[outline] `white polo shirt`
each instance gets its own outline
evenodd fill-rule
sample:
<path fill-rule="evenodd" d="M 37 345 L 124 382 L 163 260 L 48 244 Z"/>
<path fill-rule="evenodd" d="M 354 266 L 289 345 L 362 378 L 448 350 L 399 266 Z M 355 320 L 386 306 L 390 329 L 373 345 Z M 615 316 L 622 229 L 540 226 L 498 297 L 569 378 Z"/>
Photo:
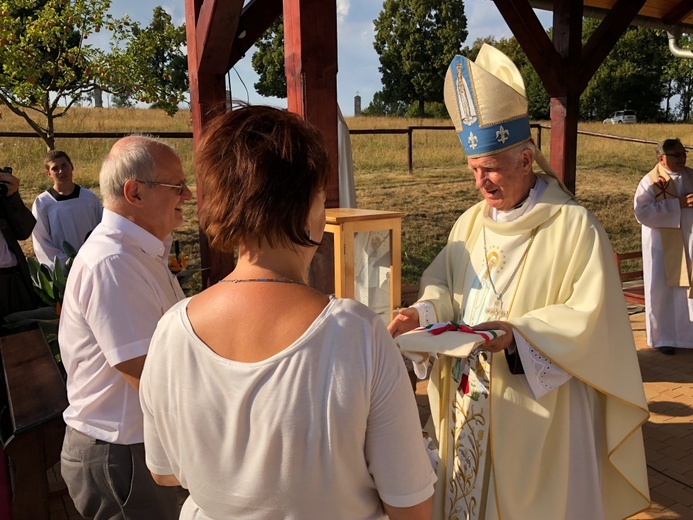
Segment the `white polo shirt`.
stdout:
<path fill-rule="evenodd" d="M 147 354 L 150 341 L 158 321 L 169 308 L 185 297 L 178 283 L 168 268 L 168 248 L 166 244 L 134 223 L 111 211 L 104 210 L 102 220 L 78 253 L 68 278 L 59 327 L 59 340 L 62 359 L 67 373 L 67 390 L 69 405 L 63 414 L 66 424 L 91 437 L 117 444 L 143 443 L 143 420 L 138 394 L 113 366 Z"/>

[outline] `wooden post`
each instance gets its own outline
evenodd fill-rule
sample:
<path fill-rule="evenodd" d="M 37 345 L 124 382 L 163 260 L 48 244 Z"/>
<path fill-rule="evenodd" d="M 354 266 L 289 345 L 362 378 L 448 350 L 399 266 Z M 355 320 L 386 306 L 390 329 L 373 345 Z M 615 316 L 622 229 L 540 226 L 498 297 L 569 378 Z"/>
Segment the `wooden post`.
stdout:
<path fill-rule="evenodd" d="M 339 206 L 337 116 L 337 21 L 335 1 L 315 0 L 284 0 L 285 67 L 287 79 L 287 90 L 288 108 L 316 126 L 323 132 L 331 161 L 331 172 L 328 181 L 326 207 L 331 208 Z M 326 293 L 334 292 L 334 257 L 332 245 L 324 243 L 319 249 L 313 264 L 311 280 L 314 287 Z"/>
<path fill-rule="evenodd" d="M 336 2 L 320 0 L 284 0 L 285 67 L 287 79 L 287 97 L 289 110 L 299 114 L 320 129 L 323 133 L 330 156 L 332 167 L 327 189 L 327 207 L 335 207 L 339 206 L 338 175 L 337 114 L 337 37 Z"/>
<path fill-rule="evenodd" d="M 206 124 L 213 116 L 224 111 L 226 98 L 224 76 L 233 38 L 228 36 L 235 33 L 243 0 L 230 0 L 223 2 L 215 0 L 185 0 L 189 79 L 193 134 L 193 149 L 197 147 Z M 199 235 L 203 284 L 205 288 L 216 282 L 228 274 L 234 267 L 233 253 L 224 253 L 210 248 L 207 238 L 200 228 Z M 201 191 L 197 189 L 197 199 L 198 213 L 204 203 Z"/>
<path fill-rule="evenodd" d="M 408 172 L 410 175 L 413 174 L 413 130 L 410 126 L 407 130 L 408 146 Z"/>
<path fill-rule="evenodd" d="M 570 191 L 575 193 L 575 180 L 577 149 L 577 131 L 579 112 L 579 98 L 582 91 L 580 81 L 564 81 L 559 92 L 552 94 L 550 111 L 552 123 L 550 161 L 551 166 Z M 556 0 L 554 4 L 553 19 L 553 45 L 561 59 L 567 77 L 579 77 L 580 72 L 583 4 L 582 0 Z"/>

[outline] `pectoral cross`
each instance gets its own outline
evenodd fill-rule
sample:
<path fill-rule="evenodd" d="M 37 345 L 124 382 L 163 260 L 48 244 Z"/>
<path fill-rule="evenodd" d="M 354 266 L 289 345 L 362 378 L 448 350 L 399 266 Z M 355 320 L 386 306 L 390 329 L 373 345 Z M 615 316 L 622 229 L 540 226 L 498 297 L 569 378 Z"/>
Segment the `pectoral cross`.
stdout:
<path fill-rule="evenodd" d="M 492 321 L 497 321 L 502 319 L 507 316 L 507 312 L 503 310 L 502 305 L 502 301 L 500 298 L 496 298 L 496 299 L 492 306 L 491 306 L 486 309 L 487 317 Z"/>

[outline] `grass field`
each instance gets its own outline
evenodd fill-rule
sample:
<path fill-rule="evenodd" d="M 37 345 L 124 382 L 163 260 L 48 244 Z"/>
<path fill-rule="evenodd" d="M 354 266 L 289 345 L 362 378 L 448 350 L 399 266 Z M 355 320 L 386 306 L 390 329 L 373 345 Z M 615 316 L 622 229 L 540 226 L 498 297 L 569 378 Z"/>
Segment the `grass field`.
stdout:
<path fill-rule="evenodd" d="M 462 212 L 480 199 L 458 140 L 453 130 L 422 130 L 414 132 L 413 147 L 414 172 L 410 175 L 407 169 L 407 140 L 405 135 L 352 135 L 357 202 L 359 208 L 403 211 L 403 278 L 416 283 L 422 271 L 441 248 L 453 223 Z M 640 250 L 640 227 L 633 216 L 632 201 L 637 184 L 655 163 L 654 146 L 581 135 L 578 140 L 578 153 L 576 179 L 576 198 L 600 219 L 608 233 L 615 251 Z M 182 111 L 172 118 L 157 110 L 75 108 L 56 123 L 58 132 L 101 131 L 155 132 L 160 131 L 191 131 L 190 112 Z M 39 139 L 2 137 L 0 141 L 0 166 L 12 166 L 20 180 L 24 202 L 30 206 L 36 196 L 49 185 L 41 162 L 46 149 Z M 76 181 L 98 193 L 98 171 L 101 160 L 115 139 L 59 139 L 55 145 L 69 153 L 75 165 Z M 580 123 L 580 130 L 651 140 L 680 137 L 685 145 L 693 145 L 693 126 L 652 124 L 606 125 L 599 123 Z M 427 120 L 359 117 L 346 119 L 351 129 L 376 128 L 404 128 L 411 125 L 450 125 L 449 120 Z M 188 257 L 194 260 L 198 257 L 196 207 L 191 201 L 186 212 L 186 226 L 175 233 Z M 190 184 L 194 185 L 192 144 L 189 138 L 169 141 L 181 156 Z M 28 126 L 4 107 L 0 107 L 0 128 L 4 131 L 28 131 Z M 549 153 L 549 131 L 542 130 L 542 148 L 547 158 Z M 30 240 L 22 245 L 28 254 L 33 254 Z"/>

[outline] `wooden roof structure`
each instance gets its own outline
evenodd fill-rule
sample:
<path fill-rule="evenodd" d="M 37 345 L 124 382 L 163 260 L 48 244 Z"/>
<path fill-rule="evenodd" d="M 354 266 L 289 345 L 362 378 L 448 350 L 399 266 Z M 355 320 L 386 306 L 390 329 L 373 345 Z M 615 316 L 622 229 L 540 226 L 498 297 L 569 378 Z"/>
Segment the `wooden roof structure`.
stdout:
<path fill-rule="evenodd" d="M 339 199 L 337 171 L 337 98 L 336 85 L 337 63 L 337 31 L 336 0 L 251 0 L 244 4 L 244 0 L 185 0 L 189 71 L 194 140 L 196 145 L 208 119 L 225 108 L 225 74 L 250 48 L 281 13 L 284 17 L 285 55 L 288 107 L 323 130 L 334 167 L 328 183 L 327 207 L 337 207 Z M 551 99 L 551 166 L 574 193 L 575 187 L 579 98 L 590 79 L 627 28 L 633 23 L 666 29 L 693 30 L 693 0 L 493 0 L 498 9 L 540 77 Z M 206 239 L 201 232 L 201 266 L 210 268 L 203 277 L 205 286 L 225 276 L 234 267 L 231 255 L 220 254 L 209 249 Z M 326 250 L 318 258 L 318 272 L 325 273 L 312 278 L 315 286 L 329 292 L 333 279 L 331 273 L 332 253 Z M 583 48 L 582 41 L 582 16 L 602 17 L 602 23 Z M 532 7 L 551 10 L 553 14 L 553 41 L 548 38 Z M 204 203 L 198 190 L 198 207 Z"/>
<path fill-rule="evenodd" d="M 680 0 L 646 0 L 630 24 L 669 30 L 678 28 L 685 32 L 693 29 L 693 2 Z M 585 17 L 604 18 L 617 2 L 616 0 L 585 0 L 583 13 Z M 551 10 L 555 2 L 548 0 L 530 0 L 531 5 L 535 8 Z"/>
<path fill-rule="evenodd" d="M 327 207 L 337 207 L 339 199 L 337 169 L 337 16 L 336 1 L 316 0 L 251 0 L 244 4 L 244 0 L 185 0 L 189 74 L 194 146 L 198 143 L 206 123 L 226 107 L 225 75 L 280 15 L 284 15 L 285 58 L 288 109 L 300 115 L 321 129 L 325 137 L 333 168 L 327 187 Z M 202 230 L 200 236 L 201 262 L 203 269 L 203 285 L 207 286 L 226 276 L 233 268 L 233 257 L 211 249 Z M 314 275 L 313 285 L 330 293 L 334 282 L 332 272 L 333 256 L 328 247 L 322 248 L 314 263 L 318 270 L 323 267 L 325 274 Z M 198 208 L 205 204 L 198 189 Z"/>
<path fill-rule="evenodd" d="M 579 98 L 590 80 L 613 47 L 629 26 L 634 23 L 670 30 L 688 30 L 693 19 L 693 0 L 493 0 L 500 12 L 537 72 L 551 99 L 551 147 L 550 164 L 571 191 L 575 192 L 575 179 L 577 148 L 577 130 L 579 110 Z M 551 10 L 553 14 L 553 42 L 548 38 L 532 7 Z M 601 17 L 602 22 L 583 47 L 582 42 L 582 16 Z"/>

